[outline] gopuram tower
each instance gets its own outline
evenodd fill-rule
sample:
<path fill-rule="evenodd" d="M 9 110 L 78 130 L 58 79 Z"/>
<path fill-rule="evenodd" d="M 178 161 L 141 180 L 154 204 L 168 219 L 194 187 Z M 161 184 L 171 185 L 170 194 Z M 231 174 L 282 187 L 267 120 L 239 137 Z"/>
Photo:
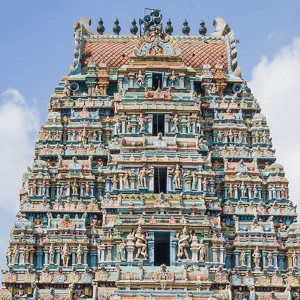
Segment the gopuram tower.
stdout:
<path fill-rule="evenodd" d="M 74 60 L 69 75 L 62 78 L 51 97 L 48 107 L 49 114 L 46 122 L 41 128 L 35 146 L 35 157 L 32 165 L 24 175 L 20 197 L 20 210 L 11 233 L 0 298 L 5 299 L 62 300 L 66 299 L 121 300 L 295 300 L 299 300 L 300 252 L 300 229 L 295 208 L 289 198 L 288 182 L 282 166 L 277 163 L 266 119 L 241 74 L 237 61 L 235 34 L 220 16 L 214 20 L 215 31 L 207 36 L 204 21 L 200 23 L 199 36 L 190 36 L 188 22 L 184 21 L 183 35 L 173 35 L 171 20 L 163 29 L 161 10 L 148 10 L 140 21 L 141 35 L 134 19 L 130 29 L 131 35 L 120 35 L 121 28 L 117 19 L 113 28 L 114 35 L 104 35 L 105 28 L 100 18 L 97 35 L 90 29 L 90 18 L 81 18 L 74 26 L 75 47 Z"/>

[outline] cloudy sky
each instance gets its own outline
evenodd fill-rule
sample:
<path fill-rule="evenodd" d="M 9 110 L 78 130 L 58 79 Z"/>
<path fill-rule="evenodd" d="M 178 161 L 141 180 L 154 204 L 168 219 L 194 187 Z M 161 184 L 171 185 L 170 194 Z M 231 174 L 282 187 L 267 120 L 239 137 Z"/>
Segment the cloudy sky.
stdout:
<path fill-rule="evenodd" d="M 106 29 L 105 33 L 112 33 L 113 22 L 117 16 L 122 29 L 120 34 L 128 34 L 132 19 L 142 17 L 145 6 L 163 10 L 164 25 L 169 17 L 174 28 L 173 34 L 181 34 L 182 23 L 186 18 L 192 31 L 190 35 L 198 35 L 200 20 L 204 19 L 209 34 L 215 30 L 212 24 L 214 17 L 222 16 L 228 23 L 241 43 L 237 45 L 239 65 L 242 69 L 243 78 L 247 81 L 267 117 L 279 163 L 284 165 L 290 184 L 290 197 L 300 208 L 300 193 L 297 189 L 297 183 L 300 179 L 300 160 L 298 156 L 300 148 L 299 120 L 300 106 L 299 84 L 300 76 L 300 22 L 297 14 L 300 10 L 300 1 L 264 0 L 244 1 L 167 1 L 119 1 L 86 0 L 42 1 L 38 0 L 22 1 L 10 0 L 1 4 L 0 19 L 1 59 L 0 102 L 0 269 L 5 267 L 5 255 L 10 228 L 12 228 L 18 208 L 22 174 L 32 162 L 34 143 L 39 127 L 46 119 L 48 102 L 55 86 L 63 76 L 68 74 L 74 51 L 73 23 L 84 15 L 92 19 L 92 29 L 96 32 L 97 22 L 102 16 Z"/>

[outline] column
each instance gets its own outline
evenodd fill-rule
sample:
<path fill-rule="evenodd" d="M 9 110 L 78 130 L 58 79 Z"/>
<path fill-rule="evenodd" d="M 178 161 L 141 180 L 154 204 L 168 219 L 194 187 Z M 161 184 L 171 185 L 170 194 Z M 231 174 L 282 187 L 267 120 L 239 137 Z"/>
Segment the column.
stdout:
<path fill-rule="evenodd" d="M 266 257 L 268 253 L 268 251 L 264 250 L 262 252 L 262 258 L 263 268 L 267 268 L 268 266 L 268 264 L 266 260 Z"/>
<path fill-rule="evenodd" d="M 239 256 L 241 251 L 239 250 L 234 250 L 235 258 L 235 267 L 239 267 Z"/>
<path fill-rule="evenodd" d="M 177 240 L 176 233 L 174 232 L 170 232 L 170 264 L 171 266 L 175 266 L 176 264 L 176 256 Z"/>
<path fill-rule="evenodd" d="M 154 232 L 148 232 L 147 244 L 148 250 L 148 259 L 150 266 L 154 266 Z"/>
<path fill-rule="evenodd" d="M 83 264 L 86 265 L 87 265 L 87 258 L 88 250 L 89 249 L 85 248 L 83 250 Z"/>
<path fill-rule="evenodd" d="M 45 249 L 44 247 L 45 261 L 45 265 L 48 265 L 49 263 L 49 249 L 47 246 Z"/>
<path fill-rule="evenodd" d="M 247 267 L 250 268 L 251 268 L 251 250 L 246 250 L 245 253 L 246 251 L 247 263 Z"/>
<path fill-rule="evenodd" d="M 225 250 L 222 244 L 220 247 L 220 263 L 223 264 L 224 262 L 224 250 Z"/>
<path fill-rule="evenodd" d="M 212 249 L 213 257 L 213 262 L 218 262 L 218 255 L 217 257 L 218 251 L 218 247 L 215 245 L 213 245 L 211 249 Z"/>
<path fill-rule="evenodd" d="M 273 252 L 273 264 L 274 268 L 278 268 L 278 256 L 279 252 L 276 250 L 274 251 Z"/>
<path fill-rule="evenodd" d="M 166 136 L 168 132 L 169 134 L 169 123 L 171 119 L 170 115 L 168 114 L 166 114 L 165 117 L 165 128 L 164 132 L 165 130 L 165 134 Z"/>
<path fill-rule="evenodd" d="M 153 114 L 149 114 L 148 117 L 148 129 L 150 134 L 153 135 Z"/>
<path fill-rule="evenodd" d="M 89 253 L 91 258 L 91 267 L 97 266 L 97 253 L 94 249 L 93 251 L 89 251 L 91 252 Z"/>
<path fill-rule="evenodd" d="M 113 245 L 109 244 L 108 246 L 107 244 L 107 261 L 112 261 L 112 251 Z"/>
<path fill-rule="evenodd" d="M 167 193 L 171 191 L 172 191 L 172 167 L 168 167 L 167 170 Z"/>
<path fill-rule="evenodd" d="M 42 250 L 38 250 L 36 251 L 37 259 L 37 268 L 40 269 L 41 269 L 43 264 L 42 265 L 42 261 L 43 251 Z"/>
<path fill-rule="evenodd" d="M 105 260 L 105 245 L 102 244 L 99 246 L 100 250 L 100 262 L 104 262 Z"/>
<path fill-rule="evenodd" d="M 72 250 L 72 265 L 75 265 L 76 263 L 76 248 L 73 247 Z"/>
<path fill-rule="evenodd" d="M 60 248 L 55 248 L 56 254 L 56 265 L 58 265 L 59 267 L 60 263 Z"/>
<path fill-rule="evenodd" d="M 154 167 L 152 166 L 150 167 L 149 176 L 149 192 L 154 191 Z"/>

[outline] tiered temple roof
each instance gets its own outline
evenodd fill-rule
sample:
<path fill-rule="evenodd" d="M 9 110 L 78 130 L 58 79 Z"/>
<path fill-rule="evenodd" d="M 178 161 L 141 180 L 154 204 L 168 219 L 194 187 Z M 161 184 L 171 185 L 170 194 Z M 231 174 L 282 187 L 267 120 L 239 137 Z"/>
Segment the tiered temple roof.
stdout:
<path fill-rule="evenodd" d="M 261 300 L 284 300 L 299 299 L 300 253 L 300 228 L 295 207 L 289 198 L 288 182 L 283 167 L 277 163 L 268 125 L 257 101 L 241 75 L 237 60 L 235 34 L 220 16 L 214 20 L 215 32 L 207 36 L 203 20 L 198 36 L 189 36 L 189 25 L 184 21 L 183 35 L 172 35 L 171 21 L 163 30 L 161 11 L 153 10 L 140 21 L 144 31 L 138 36 L 135 20 L 131 28 L 132 35 L 120 35 L 119 21 L 115 22 L 114 35 L 104 35 L 103 21 L 99 20 L 98 35 L 91 30 L 89 18 L 82 18 L 74 24 L 75 47 L 73 64 L 68 76 L 64 76 L 55 89 L 48 106 L 49 115 L 36 140 L 33 164 L 24 175 L 20 195 L 20 209 L 11 234 L 0 295 L 2 299 L 51 299 L 161 300 L 240 299 Z"/>

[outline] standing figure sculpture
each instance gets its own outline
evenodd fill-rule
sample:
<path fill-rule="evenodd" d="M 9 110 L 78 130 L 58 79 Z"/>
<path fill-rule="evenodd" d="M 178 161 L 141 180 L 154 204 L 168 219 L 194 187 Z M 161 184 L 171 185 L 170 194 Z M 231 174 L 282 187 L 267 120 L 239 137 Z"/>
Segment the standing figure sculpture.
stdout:
<path fill-rule="evenodd" d="M 80 243 L 76 252 L 77 260 L 77 264 L 82 264 L 82 259 L 83 251 Z"/>
<path fill-rule="evenodd" d="M 147 188 L 147 180 L 146 176 L 150 173 L 149 172 L 146 168 L 146 166 L 143 166 L 143 168 L 138 170 L 138 187 Z"/>
<path fill-rule="evenodd" d="M 142 116 L 144 115 L 141 113 L 139 117 L 137 119 L 139 126 L 140 132 L 145 132 L 145 127 L 147 120 L 147 118 Z"/>
<path fill-rule="evenodd" d="M 49 251 L 50 262 L 48 263 L 53 264 L 54 264 L 55 249 L 54 248 L 53 244 L 51 244 Z"/>
<path fill-rule="evenodd" d="M 256 269 L 260 269 L 260 261 L 261 253 L 260 255 L 259 251 L 257 246 L 256 248 L 252 256 L 253 256 L 253 261 Z"/>
<path fill-rule="evenodd" d="M 201 240 L 199 246 L 199 261 L 204 261 L 205 259 L 206 251 L 206 247 L 203 243 L 203 240 Z"/>
<path fill-rule="evenodd" d="M 179 189 L 182 188 L 182 181 L 183 171 L 184 170 L 180 171 L 179 165 L 177 164 L 175 169 L 173 169 L 173 173 L 174 177 L 173 182 L 175 183 L 175 187 Z"/>
<path fill-rule="evenodd" d="M 186 226 L 183 229 L 182 233 L 177 235 L 178 239 L 178 251 L 177 255 L 178 259 L 181 259 L 185 254 L 186 259 L 190 259 L 188 253 L 187 249 L 190 247 L 189 243 L 191 239 L 191 237 L 188 233 Z"/>
<path fill-rule="evenodd" d="M 122 240 L 120 244 L 119 245 L 120 260 L 122 261 L 126 261 L 126 243 L 125 238 L 122 238 Z"/>
<path fill-rule="evenodd" d="M 70 248 L 68 248 L 67 243 L 65 243 L 61 251 L 61 254 L 64 268 L 65 267 L 67 267 L 69 262 L 69 257 L 71 253 Z"/>
<path fill-rule="evenodd" d="M 143 232 L 141 227 L 139 226 L 135 235 L 135 239 L 136 241 L 135 245 L 137 249 L 137 253 L 135 257 L 135 259 L 138 259 L 140 255 L 143 255 L 144 257 L 144 259 L 146 259 L 148 258 L 147 249 L 147 240 L 146 236 Z"/>
<path fill-rule="evenodd" d="M 172 118 L 173 125 L 172 132 L 178 133 L 179 131 L 179 120 L 180 120 L 178 116 L 178 114 L 174 114 L 176 115 Z"/>

